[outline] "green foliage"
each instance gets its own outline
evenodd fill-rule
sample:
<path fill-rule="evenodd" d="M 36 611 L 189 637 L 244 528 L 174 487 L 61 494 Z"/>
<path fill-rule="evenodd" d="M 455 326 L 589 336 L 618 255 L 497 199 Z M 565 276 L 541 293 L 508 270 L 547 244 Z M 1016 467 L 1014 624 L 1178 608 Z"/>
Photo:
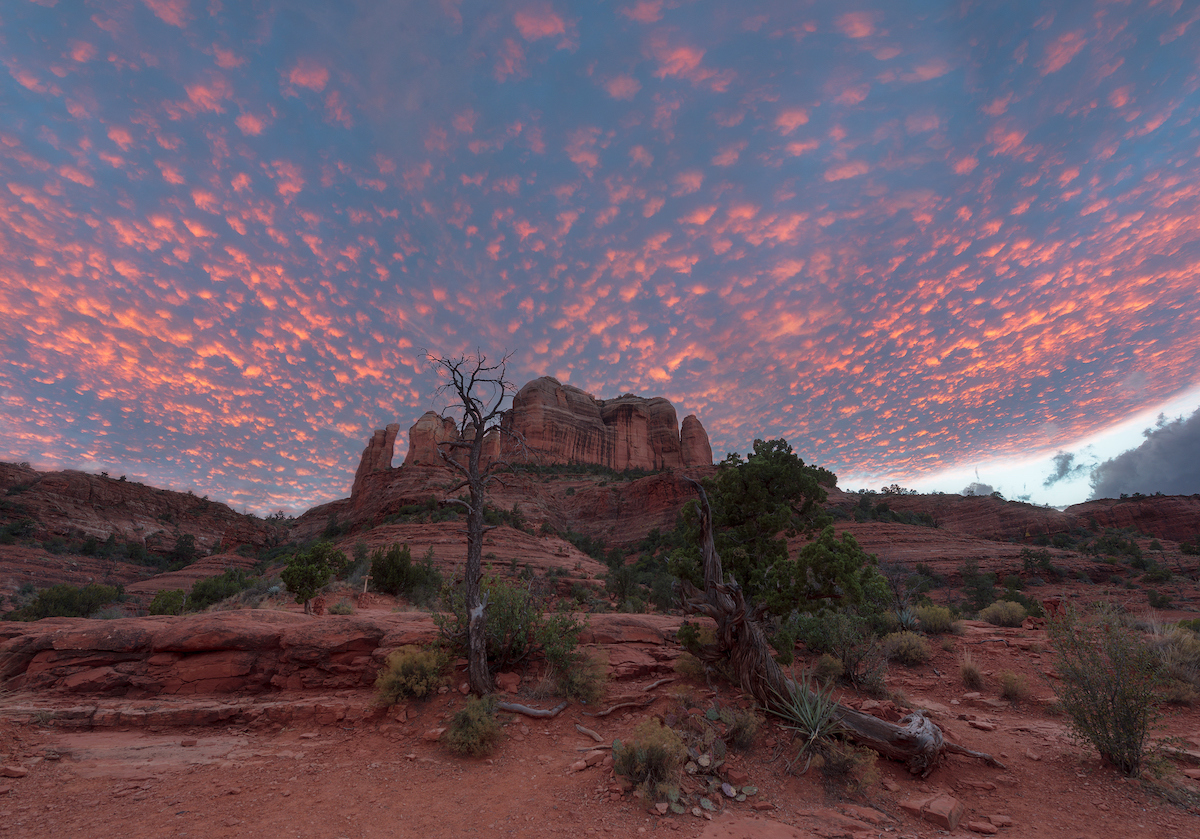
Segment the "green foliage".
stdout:
<path fill-rule="evenodd" d="M 371 554 L 370 572 L 374 588 L 394 596 L 404 596 L 412 602 L 422 604 L 431 602 L 442 586 L 442 577 L 433 564 L 432 545 L 418 564 L 413 564 L 410 548 L 406 545 L 393 544 L 386 550 L 378 549 Z"/>
<path fill-rule="evenodd" d="M 842 677 L 844 673 L 844 667 L 840 659 L 828 653 L 824 653 L 819 656 L 813 668 L 813 676 L 823 682 L 833 679 L 838 679 Z"/>
<path fill-rule="evenodd" d="M 812 652 L 829 654 L 838 660 L 842 667 L 842 677 L 855 686 L 877 694 L 884 691 L 883 679 L 886 669 L 886 659 L 870 620 L 853 612 L 825 612 L 818 614 L 799 614 L 792 619 L 796 634 Z"/>
<path fill-rule="evenodd" d="M 1181 553 L 1193 556 L 1200 555 L 1200 534 L 1191 540 L 1180 541 L 1179 546 Z"/>
<path fill-rule="evenodd" d="M 191 564 L 200 557 L 194 535 L 185 533 L 178 535 L 174 546 L 166 558 L 168 570 L 178 570 Z"/>
<path fill-rule="evenodd" d="M 933 605 L 926 605 L 916 608 L 916 614 L 921 630 L 928 634 L 943 634 L 953 631 L 953 615 L 948 607 Z"/>
<path fill-rule="evenodd" d="M 245 571 L 231 568 L 226 570 L 222 575 L 198 580 L 193 586 L 187 600 L 186 605 L 187 611 L 201 611 L 221 601 L 239 594 L 253 584 L 253 580 L 247 578 Z"/>
<path fill-rule="evenodd" d="M 149 610 L 150 615 L 181 615 L 184 609 L 185 593 L 182 589 L 173 589 L 171 590 L 161 590 L 156 593 L 150 605 Z"/>
<path fill-rule="evenodd" d="M 335 549 L 330 542 L 318 542 L 308 550 L 300 552 L 290 559 L 280 576 L 285 586 L 295 597 L 295 602 L 305 604 L 307 612 L 308 601 L 320 591 L 334 575 L 350 567 L 350 563 L 344 553 Z"/>
<path fill-rule="evenodd" d="M 375 682 L 376 700 L 378 704 L 389 706 L 409 697 L 423 698 L 433 693 L 447 681 L 444 672 L 449 660 L 441 650 L 411 646 L 403 646 L 389 653 L 384 666 L 378 674 Z"/>
<path fill-rule="evenodd" d="M 688 752 L 680 735 L 664 725 L 655 717 L 641 721 L 635 729 L 629 742 L 613 741 L 613 768 L 616 773 L 628 779 L 644 792 L 649 800 L 659 800 L 676 788 L 676 780 Z"/>
<path fill-rule="evenodd" d="M 1097 537 L 1091 542 L 1082 546 L 1081 551 L 1097 556 L 1126 556 L 1133 560 L 1142 560 L 1143 556 L 1141 548 L 1131 534 L 1115 529 L 1107 529 L 1103 534 Z"/>
<path fill-rule="evenodd" d="M 888 635 L 883 638 L 881 644 L 884 654 L 888 660 L 896 660 L 908 666 L 914 666 L 928 661 L 932 656 L 932 651 L 928 642 L 922 635 L 908 631 L 900 631 Z"/>
<path fill-rule="evenodd" d="M 736 708 L 725 708 L 720 711 L 720 718 L 726 725 L 725 739 L 729 746 L 739 751 L 746 751 L 751 748 L 763 724 L 762 718 L 752 710 Z"/>
<path fill-rule="evenodd" d="M 1147 589 L 1147 600 L 1151 608 L 1158 609 L 1166 609 L 1171 605 L 1172 601 L 1171 596 L 1160 592 L 1154 589 Z"/>
<path fill-rule="evenodd" d="M 535 594 L 531 587 L 489 576 L 481 583 L 481 592 L 487 599 L 485 629 L 488 664 L 493 673 L 506 670 L 534 655 L 541 653 L 551 668 L 561 672 L 581 663 L 577 646 L 584 624 L 568 611 L 547 612 L 547 598 Z M 462 585 L 442 587 L 441 613 L 434 614 L 434 621 L 445 640 L 465 656 L 468 624 Z"/>
<path fill-rule="evenodd" d="M 845 732 L 839 720 L 839 706 L 833 695 L 833 683 L 822 685 L 805 673 L 796 685 L 794 690 L 786 696 L 777 695 L 771 709 L 783 722 L 784 727 L 793 731 L 801 739 L 797 759 L 805 759 L 806 765 L 838 735 Z"/>
<path fill-rule="evenodd" d="M 1092 744 L 1102 756 L 1127 775 L 1136 776 L 1145 757 L 1149 733 L 1159 718 L 1156 689 L 1160 682 L 1160 661 L 1152 648 L 1122 624 L 1118 616 L 1110 611 L 1101 612 L 1089 622 L 1082 621 L 1072 608 L 1064 618 L 1052 621 L 1049 627 L 1050 643 L 1056 654 L 1056 668 L 1061 678 L 1052 684 L 1060 704 L 1071 720 L 1074 733 L 1083 741 Z"/>
<path fill-rule="evenodd" d="M 332 615 L 348 616 L 354 614 L 354 609 L 348 600 L 342 599 L 337 603 L 329 607 L 328 612 Z"/>
<path fill-rule="evenodd" d="M 5 614 L 5 620 L 33 621 L 53 617 L 90 617 L 107 604 L 117 601 L 124 592 L 118 587 L 92 583 L 79 588 L 68 584 L 57 584 L 39 591 L 33 601 L 20 609 Z"/>
<path fill-rule="evenodd" d="M 495 716 L 495 700 L 491 697 L 480 698 L 472 696 L 468 698 L 465 707 L 455 714 L 444 736 L 447 746 L 455 753 L 479 757 L 489 753 L 500 740 L 502 733 L 501 727 Z"/>
<path fill-rule="evenodd" d="M 821 482 L 832 484 L 836 479 L 826 470 L 806 466 L 784 440 L 754 441 L 754 452 L 744 461 L 736 453 L 728 455 L 716 476 L 704 481 L 712 509 L 715 544 L 726 573 L 732 575 L 752 602 L 766 601 L 773 614 L 787 615 L 798 601 L 803 609 L 810 597 L 795 598 L 797 592 L 817 598 L 830 582 L 818 567 L 813 569 L 817 579 L 808 579 L 809 565 L 789 560 L 787 538 L 825 526 L 830 521 L 820 506 L 827 496 Z M 677 534 L 683 546 L 673 551 L 670 570 L 680 577 L 702 587 L 699 518 L 695 501 L 686 506 Z M 831 548 L 832 530 L 826 541 L 811 553 Z M 783 582 L 788 593 L 777 592 L 776 584 Z M 866 557 L 857 550 L 854 555 L 861 563 Z"/>
<path fill-rule="evenodd" d="M 1148 568 L 1142 577 L 1143 581 L 1151 583 L 1161 583 L 1168 582 L 1173 577 L 1171 570 L 1167 567 L 1151 562 Z"/>
<path fill-rule="evenodd" d="M 580 654 L 568 657 L 566 666 L 561 663 L 556 667 L 551 667 L 548 675 L 556 696 L 579 701 L 585 704 L 593 704 L 599 701 L 602 695 L 608 672 L 603 662 L 585 654 Z"/>
<path fill-rule="evenodd" d="M 859 501 L 852 512 L 856 522 L 873 521 L 888 523 L 896 523 L 935 528 L 939 525 L 936 520 L 930 513 L 922 511 L 907 511 L 893 510 L 888 502 L 873 503 L 877 495 L 869 491 L 859 491 Z M 884 495 L 901 495 L 912 494 L 907 492 L 890 492 L 885 488 Z"/>
<path fill-rule="evenodd" d="M 960 574 L 963 585 L 963 591 L 969 606 L 974 611 L 981 611 L 996 600 L 994 573 L 980 573 L 976 559 L 965 560 L 961 567 Z"/>
<path fill-rule="evenodd" d="M 1003 600 L 990 605 L 979 612 L 979 618 L 994 625 L 1006 627 L 1019 627 L 1027 616 L 1026 608 L 1019 603 Z"/>

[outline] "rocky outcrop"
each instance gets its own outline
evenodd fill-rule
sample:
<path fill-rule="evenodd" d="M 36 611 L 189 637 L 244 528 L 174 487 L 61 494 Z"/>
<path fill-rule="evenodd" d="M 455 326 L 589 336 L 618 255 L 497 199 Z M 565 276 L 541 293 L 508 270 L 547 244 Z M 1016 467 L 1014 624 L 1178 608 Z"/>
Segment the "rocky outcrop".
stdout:
<path fill-rule="evenodd" d="M 376 429 L 363 454 L 357 469 L 351 494 L 355 495 L 359 489 L 366 475 L 390 469 L 394 453 L 394 447 L 395 439 L 399 430 L 399 424 L 394 423 L 389 425 L 384 429 Z"/>
<path fill-rule="evenodd" d="M 516 395 L 505 425 L 523 439 L 526 447 L 544 464 L 576 463 L 601 465 L 616 470 L 661 470 L 711 464 L 711 448 L 702 426 L 693 415 L 688 425 L 687 458 L 674 406 L 662 397 L 645 398 L 628 394 L 607 400 L 597 399 L 588 393 L 550 377 L 542 377 L 525 385 Z"/>
<path fill-rule="evenodd" d="M 443 462 L 438 452 L 438 444 L 457 437 L 457 427 L 453 419 L 442 417 L 432 411 L 428 411 L 419 418 L 409 431 L 409 447 L 403 466 L 442 466 Z"/>
<path fill-rule="evenodd" d="M 1127 529 L 1159 538 L 1180 541 L 1190 540 L 1200 536 L 1200 495 L 1185 496 L 1144 496 L 1120 500 L 1102 499 L 1068 507 L 1066 512 L 1076 517 L 1082 525 L 1097 528 Z"/>
<path fill-rule="evenodd" d="M 682 458 L 684 467 L 705 466 L 711 465 L 713 459 L 711 446 L 707 433 L 695 415 L 689 415 L 683 419 L 681 431 L 681 438 Z"/>

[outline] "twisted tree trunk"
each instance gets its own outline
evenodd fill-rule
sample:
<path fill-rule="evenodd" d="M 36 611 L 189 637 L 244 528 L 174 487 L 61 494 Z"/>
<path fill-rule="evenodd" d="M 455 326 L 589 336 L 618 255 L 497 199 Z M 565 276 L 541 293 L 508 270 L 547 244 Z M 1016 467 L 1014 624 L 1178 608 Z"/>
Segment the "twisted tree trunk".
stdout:
<path fill-rule="evenodd" d="M 703 487 L 691 478 L 684 478 L 696 486 L 699 493 L 705 588 L 701 591 L 687 581 L 678 583 L 684 605 L 691 612 L 708 616 L 717 623 L 715 642 L 700 651 L 700 657 L 710 663 L 722 662 L 732 670 L 742 688 L 751 694 L 769 712 L 776 713 L 781 697 L 791 696 L 800 687 L 785 675 L 775 660 L 761 622 L 765 610 L 762 606 L 748 607 L 741 589 L 732 578 L 724 582 L 721 561 L 716 551 L 713 537 L 711 508 Z M 984 760 L 991 765 L 1004 768 L 1001 763 L 989 755 L 946 742 L 941 729 L 921 711 L 912 712 L 896 725 L 839 704 L 838 718 L 848 738 L 888 758 L 905 762 L 913 774 L 928 776 L 946 753 L 960 754 Z"/>

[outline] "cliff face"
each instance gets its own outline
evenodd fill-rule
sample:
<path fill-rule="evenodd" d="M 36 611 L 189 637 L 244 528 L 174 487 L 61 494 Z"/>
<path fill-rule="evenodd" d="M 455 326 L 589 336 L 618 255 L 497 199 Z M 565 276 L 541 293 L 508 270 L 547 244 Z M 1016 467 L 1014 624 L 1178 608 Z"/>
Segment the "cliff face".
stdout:
<path fill-rule="evenodd" d="M 506 417 L 506 426 L 523 437 L 527 446 L 543 463 L 556 464 L 576 463 L 601 465 L 619 471 L 631 469 L 654 470 L 673 469 L 711 464 L 711 450 L 707 435 L 697 418 L 689 416 L 681 435 L 675 409 L 669 401 L 660 397 L 648 398 L 626 395 L 603 401 L 577 388 L 562 384 L 550 377 L 542 377 L 525 385 L 514 397 L 513 407 Z"/>

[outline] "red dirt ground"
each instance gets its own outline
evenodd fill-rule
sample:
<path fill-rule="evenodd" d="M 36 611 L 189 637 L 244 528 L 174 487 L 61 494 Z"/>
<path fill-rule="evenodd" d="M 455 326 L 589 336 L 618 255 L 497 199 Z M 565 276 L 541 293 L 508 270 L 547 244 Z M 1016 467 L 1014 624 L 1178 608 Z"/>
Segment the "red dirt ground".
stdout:
<path fill-rule="evenodd" d="M 855 794 L 827 787 L 814 769 L 802 777 L 786 773 L 788 736 L 773 724 L 764 729 L 749 754 L 731 756 L 728 766 L 745 772 L 760 792 L 743 803 L 730 803 L 710 821 L 690 814 L 659 816 L 631 794 L 618 794 L 609 767 L 570 768 L 595 743 L 575 729 L 577 722 L 600 733 L 607 748 L 614 738 L 626 738 L 642 717 L 679 711 L 681 694 L 703 708 L 743 701 L 728 684 L 680 679 L 655 688 L 656 701 L 648 708 L 591 718 L 578 703 L 551 721 L 507 715 L 506 738 L 487 759 L 461 759 L 421 735 L 442 724 L 465 700 L 455 691 L 406 706 L 407 720 L 371 711 L 368 691 L 343 691 L 330 698 L 353 708 L 341 723 L 297 729 L 274 726 L 141 730 L 75 730 L 49 719 L 3 713 L 31 697 L 0 696 L 0 756 L 5 766 L 26 770 L 25 777 L 0 778 L 0 837 L 52 837 L 340 837 L 579 836 L 790 837 L 929 837 L 949 835 L 932 824 L 912 818 L 898 806 L 904 800 L 944 791 L 962 802 L 968 813 L 953 836 L 970 836 L 966 822 L 1000 814 L 1013 820 L 999 835 L 1073 839 L 1100 836 L 1164 839 L 1200 837 L 1199 811 L 1169 801 L 1148 782 L 1126 780 L 1068 738 L 1065 720 L 1048 712 L 1049 684 L 1039 677 L 1051 664 L 1042 630 L 998 629 L 972 621 L 947 651 L 934 642 L 934 659 L 916 668 L 892 665 L 888 688 L 905 692 L 913 707 L 927 707 L 951 739 L 1001 758 L 1004 770 L 952 756 L 925 781 L 909 776 L 902 765 L 880 760 L 877 781 Z M 1168 708 L 1163 732 L 1200 757 L 1200 708 Z M 998 673 L 1008 669 L 1027 677 L 1032 697 L 1018 706 L 999 699 Z M 974 700 L 958 679 L 957 660 L 968 649 L 985 673 L 985 686 Z M 1152 783 L 1200 799 L 1200 787 L 1182 772 L 1197 765 L 1168 763 L 1168 775 Z M 644 683 L 610 683 L 605 703 L 639 693 Z M 755 801 L 772 805 L 766 812 L 751 809 Z"/>

